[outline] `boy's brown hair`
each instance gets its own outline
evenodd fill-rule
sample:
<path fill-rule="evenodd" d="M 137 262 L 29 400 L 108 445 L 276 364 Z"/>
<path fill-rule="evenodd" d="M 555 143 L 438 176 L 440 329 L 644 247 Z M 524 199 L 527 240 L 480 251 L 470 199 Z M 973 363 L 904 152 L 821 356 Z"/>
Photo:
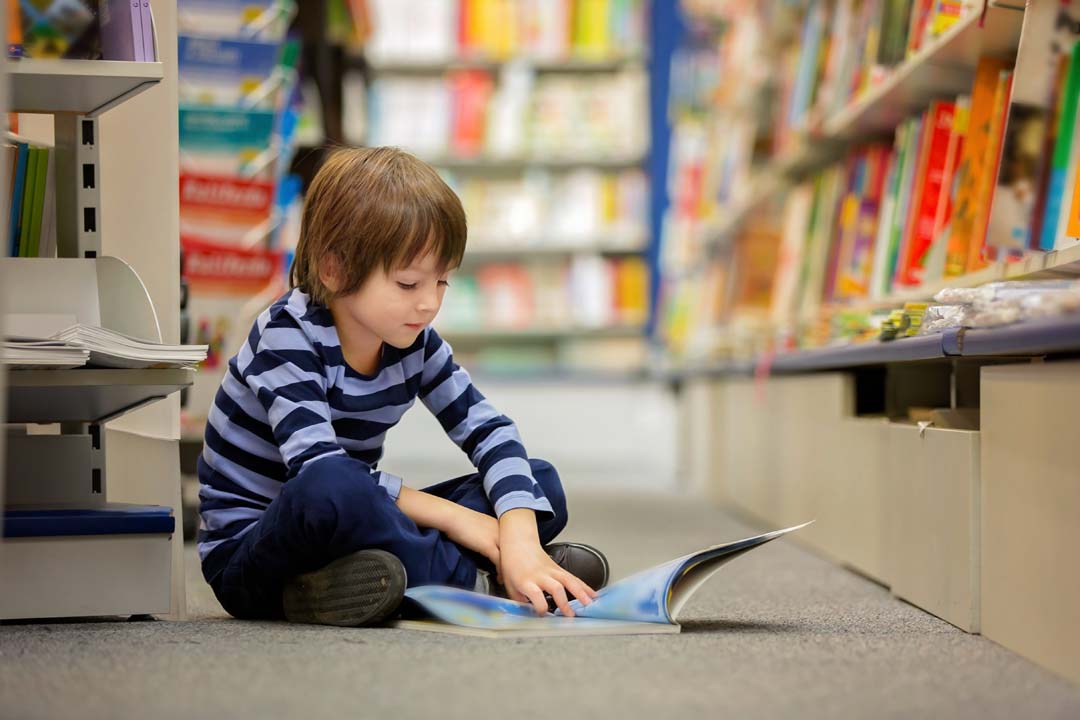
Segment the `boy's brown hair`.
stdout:
<path fill-rule="evenodd" d="M 407 265 L 430 249 L 437 255 L 442 271 L 459 266 L 465 249 L 467 231 L 465 215 L 460 200 L 432 167 L 396 147 L 342 148 L 331 152 L 311 183 L 306 198 L 298 244 L 290 274 L 290 285 L 303 291 L 316 302 L 325 305 L 335 297 L 355 292 L 380 265 L 385 273 Z M 335 266 L 340 286 L 334 293 L 321 281 L 319 270 L 327 260 Z"/>

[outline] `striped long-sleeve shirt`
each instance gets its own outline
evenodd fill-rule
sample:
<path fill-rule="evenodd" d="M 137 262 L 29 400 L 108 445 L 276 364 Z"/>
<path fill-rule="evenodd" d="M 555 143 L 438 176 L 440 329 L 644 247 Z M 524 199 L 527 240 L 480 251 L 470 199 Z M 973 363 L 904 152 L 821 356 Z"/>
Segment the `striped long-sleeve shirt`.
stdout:
<path fill-rule="evenodd" d="M 419 397 L 454 442 L 465 451 L 483 479 L 483 486 L 498 516 L 515 507 L 550 513 L 552 507 L 533 477 L 524 447 L 513 421 L 498 412 L 473 385 L 467 372 L 455 363 L 450 346 L 432 329 L 427 327 L 410 347 L 401 350 L 384 344 L 377 373 L 365 376 L 347 366 L 330 311 L 294 288 L 261 314 L 237 355 L 232 358 L 208 416 L 203 453 L 199 466 L 201 523 L 197 542 L 201 559 L 218 545 L 249 531 L 281 490 L 305 465 L 327 456 L 346 455 L 354 461 L 357 473 L 365 473 L 396 500 L 402 479 L 377 469 L 386 434 Z"/>

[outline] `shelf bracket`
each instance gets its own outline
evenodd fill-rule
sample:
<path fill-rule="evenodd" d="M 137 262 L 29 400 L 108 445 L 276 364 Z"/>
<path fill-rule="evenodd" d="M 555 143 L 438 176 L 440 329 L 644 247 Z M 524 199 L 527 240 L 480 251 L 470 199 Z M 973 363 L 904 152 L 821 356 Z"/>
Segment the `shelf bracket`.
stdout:
<path fill-rule="evenodd" d="M 101 256 L 101 185 L 99 149 L 100 145 L 99 124 L 95 116 L 60 113 L 55 116 L 56 166 L 57 240 L 59 257 L 78 258 L 95 258 Z"/>

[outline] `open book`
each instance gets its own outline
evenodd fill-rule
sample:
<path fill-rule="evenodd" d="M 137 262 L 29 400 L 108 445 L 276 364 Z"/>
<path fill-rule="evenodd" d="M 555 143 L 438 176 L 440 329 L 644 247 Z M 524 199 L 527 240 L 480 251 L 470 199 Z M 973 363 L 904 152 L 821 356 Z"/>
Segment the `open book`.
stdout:
<path fill-rule="evenodd" d="M 539 617 L 529 604 L 445 586 L 422 586 L 408 589 L 405 594 L 413 609 L 426 618 L 398 620 L 394 627 L 456 633 L 485 637 L 511 637 L 612 634 L 678 633 L 680 629 L 676 619 L 689 597 L 724 564 L 750 550 L 809 524 L 800 525 L 705 549 L 644 570 L 600 590 L 595 600 L 587 607 L 573 600 L 574 618 L 564 617 L 558 612 Z"/>

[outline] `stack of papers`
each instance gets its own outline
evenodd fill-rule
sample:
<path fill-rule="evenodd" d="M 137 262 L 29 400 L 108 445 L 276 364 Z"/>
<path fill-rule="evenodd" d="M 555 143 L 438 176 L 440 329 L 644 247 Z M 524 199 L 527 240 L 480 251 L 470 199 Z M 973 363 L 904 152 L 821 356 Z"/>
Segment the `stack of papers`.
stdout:
<path fill-rule="evenodd" d="M 103 328 L 76 323 L 46 338 L 20 336 L 6 337 L 0 352 L 0 363 L 19 369 L 50 368 L 56 369 L 79 367 L 85 365 L 100 367 L 137 369 L 150 368 L 193 368 L 206 358 L 208 345 L 168 345 L 142 340 Z"/>
<path fill-rule="evenodd" d="M 89 350 L 65 342 L 21 337 L 5 338 L 0 350 L 0 363 L 16 369 L 63 369 L 80 367 L 86 364 L 90 355 Z"/>
<path fill-rule="evenodd" d="M 88 364 L 93 366 L 115 368 L 193 368 L 205 359 L 208 349 L 208 345 L 168 345 L 142 340 L 100 327 L 81 324 L 75 324 L 53 335 L 51 339 L 61 341 L 89 350 Z"/>

